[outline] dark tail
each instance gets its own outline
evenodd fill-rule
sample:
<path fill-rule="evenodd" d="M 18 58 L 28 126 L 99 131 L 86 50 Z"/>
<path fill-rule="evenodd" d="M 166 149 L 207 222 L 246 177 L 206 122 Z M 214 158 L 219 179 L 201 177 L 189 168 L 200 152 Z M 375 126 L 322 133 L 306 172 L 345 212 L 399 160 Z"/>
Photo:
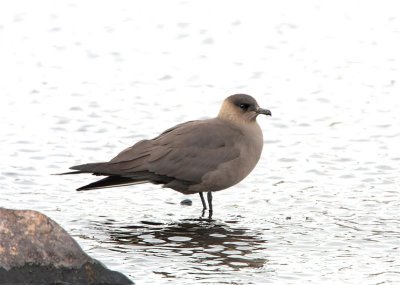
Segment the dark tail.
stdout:
<path fill-rule="evenodd" d="M 95 173 L 99 172 L 99 168 L 109 163 L 104 162 L 101 162 L 99 163 L 91 163 L 79 165 L 71 167 L 70 168 L 70 169 L 75 170 L 81 171 L 81 173 Z"/>
<path fill-rule="evenodd" d="M 73 171 L 69 172 L 61 173 L 50 174 L 53 175 L 64 175 L 77 174 L 86 173 L 83 171 Z"/>
<path fill-rule="evenodd" d="M 93 190 L 94 189 L 114 187 L 150 182 L 154 184 L 165 184 L 171 182 L 175 178 L 157 174 L 147 171 L 142 171 L 126 173 L 126 171 L 113 168 L 111 167 L 114 165 L 107 162 L 103 162 L 99 163 L 92 163 L 74 166 L 70 168 L 75 171 L 57 174 L 60 175 L 75 174 L 86 173 L 90 173 L 94 175 L 103 175 L 107 176 L 107 177 L 84 186 L 77 189 L 77 191 Z"/>
<path fill-rule="evenodd" d="M 91 163 L 87 164 L 80 165 L 74 166 L 69 168 L 72 170 L 75 170 L 73 171 L 62 173 L 58 173 L 52 175 L 68 175 L 72 174 L 91 173 L 96 173 L 96 169 L 101 166 L 102 166 L 107 163 Z"/>

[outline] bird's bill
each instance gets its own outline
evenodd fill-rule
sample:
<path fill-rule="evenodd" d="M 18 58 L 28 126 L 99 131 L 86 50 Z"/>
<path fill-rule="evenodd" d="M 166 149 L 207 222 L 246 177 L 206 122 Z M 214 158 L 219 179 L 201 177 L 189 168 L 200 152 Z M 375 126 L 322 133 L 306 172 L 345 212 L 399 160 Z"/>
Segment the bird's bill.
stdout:
<path fill-rule="evenodd" d="M 258 108 L 256 111 L 257 114 L 262 114 L 272 116 L 272 114 L 270 110 L 261 108 Z"/>

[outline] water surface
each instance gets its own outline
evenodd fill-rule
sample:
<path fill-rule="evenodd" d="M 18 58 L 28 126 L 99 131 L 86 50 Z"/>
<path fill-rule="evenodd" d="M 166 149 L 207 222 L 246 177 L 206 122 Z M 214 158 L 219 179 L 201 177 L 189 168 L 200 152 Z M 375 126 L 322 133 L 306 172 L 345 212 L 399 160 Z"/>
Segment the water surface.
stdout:
<path fill-rule="evenodd" d="M 400 156 L 399 41 L 400 25 L 395 2 L 386 1 L 384 5 L 375 1 L 337 1 L 330 3 L 315 1 L 282 1 L 275 3 L 262 1 L 212 2 L 203 1 L 95 2 L 63 1 L 57 2 L 11 2 L 0 10 L 0 99 L 0 144 L 0 207 L 38 210 L 50 216 L 71 233 L 88 253 L 111 268 L 123 272 L 138 284 L 394 284 L 400 283 L 400 253 L 399 181 Z M 138 140 L 155 136 L 172 125 L 188 120 L 215 116 L 225 96 L 240 92 L 248 93 L 256 97 L 261 106 L 272 110 L 273 118 L 258 118 L 264 132 L 265 146 L 261 160 L 251 175 L 239 185 L 214 195 L 215 213 L 212 221 L 201 217 L 201 203 L 198 196 L 187 196 L 151 184 L 76 193 L 75 189 L 94 180 L 89 176 L 53 176 L 49 174 L 63 172 L 73 165 L 109 159 Z M 192 207 L 179 204 L 186 197 L 193 201 Z"/>

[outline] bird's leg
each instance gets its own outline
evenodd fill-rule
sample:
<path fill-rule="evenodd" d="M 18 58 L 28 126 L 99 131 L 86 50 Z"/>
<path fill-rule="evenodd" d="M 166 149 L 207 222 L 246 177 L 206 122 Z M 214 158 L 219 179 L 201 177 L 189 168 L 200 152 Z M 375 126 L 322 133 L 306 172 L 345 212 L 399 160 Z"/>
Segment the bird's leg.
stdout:
<path fill-rule="evenodd" d="M 203 192 L 199 192 L 199 193 L 203 207 L 203 211 L 205 211 L 207 208 L 206 203 L 204 199 Z"/>
<path fill-rule="evenodd" d="M 213 213 L 212 200 L 212 193 L 210 190 L 207 194 L 207 198 L 209 206 L 209 219 L 211 219 Z"/>

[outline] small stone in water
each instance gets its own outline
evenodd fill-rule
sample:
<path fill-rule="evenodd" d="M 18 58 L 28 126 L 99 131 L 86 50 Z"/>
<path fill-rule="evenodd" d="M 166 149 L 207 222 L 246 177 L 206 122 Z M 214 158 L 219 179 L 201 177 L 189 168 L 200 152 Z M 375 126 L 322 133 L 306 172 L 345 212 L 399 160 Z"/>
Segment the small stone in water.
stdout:
<path fill-rule="evenodd" d="M 185 199 L 183 200 L 182 200 L 180 204 L 183 205 L 187 206 L 191 206 L 192 205 L 192 201 L 189 199 Z"/>

